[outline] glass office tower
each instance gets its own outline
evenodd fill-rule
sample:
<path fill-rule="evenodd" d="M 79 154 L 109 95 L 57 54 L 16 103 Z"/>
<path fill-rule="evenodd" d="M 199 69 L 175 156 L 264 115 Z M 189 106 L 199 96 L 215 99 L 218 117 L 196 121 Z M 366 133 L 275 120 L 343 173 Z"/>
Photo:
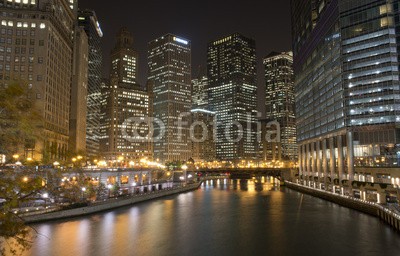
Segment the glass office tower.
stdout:
<path fill-rule="evenodd" d="M 340 193 L 356 194 L 357 189 L 351 184 L 352 180 L 374 182 L 373 174 L 377 172 L 376 176 L 386 180 L 391 178 L 387 167 L 398 167 L 400 154 L 400 120 L 399 57 L 399 30 L 398 11 L 399 1 L 383 0 L 376 1 L 366 0 L 328 0 L 299 1 L 292 1 L 293 44 L 294 58 L 296 108 L 300 157 L 300 176 L 306 183 Z M 395 186 L 395 181 L 389 181 Z"/>

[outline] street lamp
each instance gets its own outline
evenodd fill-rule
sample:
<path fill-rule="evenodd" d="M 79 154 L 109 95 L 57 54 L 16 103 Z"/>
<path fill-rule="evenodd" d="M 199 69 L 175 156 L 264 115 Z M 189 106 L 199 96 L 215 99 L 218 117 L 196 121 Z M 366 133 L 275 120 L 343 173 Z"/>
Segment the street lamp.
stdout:
<path fill-rule="evenodd" d="M 186 184 L 187 178 L 187 172 L 188 166 L 186 165 L 184 165 L 181 167 L 183 171 L 183 178 L 184 176 L 183 180 Z"/>
<path fill-rule="evenodd" d="M 47 200 L 49 196 L 49 194 L 48 193 L 44 193 L 42 196 L 44 200 L 45 206 L 46 209 L 47 207 Z"/>
<path fill-rule="evenodd" d="M 84 195 L 86 191 L 86 188 L 84 187 L 82 187 L 81 191 L 82 189 L 82 199 L 86 198 L 84 196 Z"/>
<path fill-rule="evenodd" d="M 107 187 L 109 191 L 109 199 L 111 197 L 111 193 L 112 185 L 110 184 L 108 184 Z"/>

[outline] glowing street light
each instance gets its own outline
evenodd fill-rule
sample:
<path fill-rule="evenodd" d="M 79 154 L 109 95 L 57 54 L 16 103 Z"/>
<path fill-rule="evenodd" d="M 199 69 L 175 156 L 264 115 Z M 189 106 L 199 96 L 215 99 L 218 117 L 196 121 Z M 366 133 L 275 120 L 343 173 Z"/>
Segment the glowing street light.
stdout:
<path fill-rule="evenodd" d="M 110 199 L 111 195 L 111 190 L 113 186 L 110 184 L 108 184 L 107 187 L 109 191 L 108 196 Z"/>

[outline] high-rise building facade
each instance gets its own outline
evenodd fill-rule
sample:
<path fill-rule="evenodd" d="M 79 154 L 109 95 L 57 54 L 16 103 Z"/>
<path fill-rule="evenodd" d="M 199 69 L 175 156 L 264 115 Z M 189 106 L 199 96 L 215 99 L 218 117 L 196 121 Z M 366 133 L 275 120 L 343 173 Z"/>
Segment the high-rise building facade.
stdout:
<path fill-rule="evenodd" d="M 255 125 L 257 98 L 256 71 L 256 58 L 255 41 L 238 34 L 232 34 L 232 35 L 219 39 L 208 44 L 207 59 L 207 74 L 209 86 L 209 102 L 210 110 L 216 113 L 216 154 L 218 159 L 223 160 L 237 160 L 252 159 L 256 157 L 256 134 Z"/>
<path fill-rule="evenodd" d="M 148 43 L 148 57 L 149 79 L 153 84 L 154 100 L 154 117 L 163 123 L 164 129 L 159 125 L 155 125 L 155 136 L 161 138 L 154 141 L 154 157 L 162 162 L 181 161 L 186 161 L 191 157 L 189 135 L 189 127 L 191 104 L 191 43 L 187 40 L 171 34 L 167 34 Z"/>
<path fill-rule="evenodd" d="M 292 52 L 283 52 L 281 53 L 273 52 L 264 58 L 263 62 L 265 70 L 266 92 L 266 120 L 275 121 L 279 122 L 280 140 L 273 143 L 263 139 L 263 160 L 296 161 L 297 157 L 296 125 L 295 114 L 294 84 L 293 63 L 293 57 Z"/>
<path fill-rule="evenodd" d="M 88 83 L 88 38 L 84 30 L 80 27 L 76 26 L 75 30 L 73 68 L 72 70 L 73 74 L 72 78 L 71 95 L 70 120 L 69 121 L 69 152 L 74 155 L 86 153 L 86 147 L 87 105 Z"/>
<path fill-rule="evenodd" d="M 197 76 L 192 81 L 192 108 L 195 109 L 207 109 L 209 108 L 208 95 L 208 79 L 206 75 L 206 70 L 201 68 L 199 68 L 199 72 Z"/>
<path fill-rule="evenodd" d="M 24 157 L 50 162 L 65 159 L 67 154 L 69 138 L 70 99 L 71 91 L 74 38 L 73 34 L 76 21 L 75 10 L 77 1 L 60 0 L 56 2 L 48 0 L 37 1 L 33 0 L 22 1 L 12 0 L 1 0 L 0 5 L 0 87 L 16 82 L 27 83 L 31 89 L 32 97 L 36 98 L 36 105 L 43 118 L 43 139 L 37 140 L 31 148 L 25 148 Z"/>
<path fill-rule="evenodd" d="M 400 163 L 400 120 L 399 57 L 399 30 L 398 11 L 399 1 L 383 0 L 363 0 L 299 1 L 292 1 L 293 42 L 294 58 L 296 107 L 301 177 L 312 185 L 317 185 L 331 191 L 359 195 L 359 188 L 355 188 L 347 181 L 374 181 L 371 175 L 375 168 L 398 167 Z M 391 180 L 388 169 L 377 176 Z M 377 196 L 376 201 L 381 201 L 382 197 Z M 371 188 L 366 194 L 377 189 Z"/>
<path fill-rule="evenodd" d="M 88 60 L 89 58 L 88 71 L 88 75 L 87 116 L 86 141 L 86 153 L 89 158 L 92 158 L 100 154 L 100 126 L 101 96 L 102 63 L 101 38 L 104 36 L 95 12 L 91 10 L 79 10 L 78 15 L 78 22 L 79 26 L 83 27 L 88 38 L 89 51 Z"/>
<path fill-rule="evenodd" d="M 127 29 L 122 28 L 117 35 L 117 43 L 111 53 L 111 72 L 109 82 L 104 81 L 102 87 L 103 104 L 102 109 L 101 131 L 104 133 L 101 140 L 101 154 L 109 161 L 115 162 L 117 161 L 126 163 L 138 161 L 143 158 L 152 158 L 151 134 L 149 130 L 150 124 L 149 116 L 152 109 L 150 105 L 151 101 L 149 92 L 137 83 L 137 68 L 138 54 L 133 48 L 133 37 Z"/>
<path fill-rule="evenodd" d="M 191 147 L 192 159 L 196 162 L 208 162 L 216 160 L 216 154 L 214 136 L 214 123 L 215 113 L 204 109 L 191 109 L 192 117 L 192 123 L 190 132 L 191 138 Z"/>

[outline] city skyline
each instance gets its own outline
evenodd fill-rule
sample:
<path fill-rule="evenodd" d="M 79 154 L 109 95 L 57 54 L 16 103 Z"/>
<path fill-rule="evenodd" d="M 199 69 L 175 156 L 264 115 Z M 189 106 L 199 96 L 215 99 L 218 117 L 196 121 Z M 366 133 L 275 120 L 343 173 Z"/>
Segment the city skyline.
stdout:
<path fill-rule="evenodd" d="M 108 54 L 112 49 L 116 32 L 125 25 L 133 35 L 135 48 L 139 53 L 139 83 L 144 87 L 148 75 L 146 62 L 147 43 L 152 40 L 168 33 L 173 33 L 192 41 L 192 74 L 196 74 L 199 65 L 206 65 L 207 44 L 222 37 L 235 33 L 240 33 L 256 41 L 258 69 L 258 86 L 263 85 L 262 58 L 273 51 L 287 51 L 291 49 L 290 14 L 289 0 L 280 1 L 256 2 L 249 4 L 237 3 L 228 5 L 221 1 L 202 1 L 201 5 L 191 6 L 179 0 L 164 2 L 146 1 L 127 3 L 123 1 L 115 1 L 111 10 L 108 2 L 99 1 L 95 3 L 87 0 L 83 0 L 79 2 L 79 9 L 93 9 L 96 13 L 104 33 L 102 47 L 104 56 L 103 77 L 109 74 Z"/>
<path fill-rule="evenodd" d="M 0 255 L 284 255 L 318 255 L 322 251 L 328 255 L 395 255 L 400 249 L 400 120 L 400 0 L 302 0 L 229 2 L 204 0 L 192 3 L 182 0 L 160 1 L 16 0 L 0 0 Z M 315 242 L 310 246 L 304 239 Z"/>

